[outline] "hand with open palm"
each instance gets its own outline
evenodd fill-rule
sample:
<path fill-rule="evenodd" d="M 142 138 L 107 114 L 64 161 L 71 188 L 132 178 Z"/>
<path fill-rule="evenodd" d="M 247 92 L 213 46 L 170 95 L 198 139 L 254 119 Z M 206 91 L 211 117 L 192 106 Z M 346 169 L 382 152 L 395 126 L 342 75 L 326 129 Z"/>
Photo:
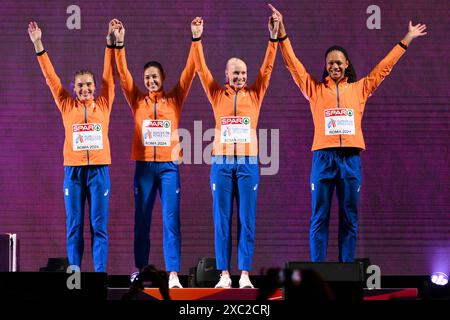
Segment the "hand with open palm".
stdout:
<path fill-rule="evenodd" d="M 29 23 L 28 28 L 28 32 L 30 39 L 33 43 L 35 48 L 36 53 L 42 52 L 44 50 L 43 45 L 41 40 L 42 38 L 42 32 L 38 25 L 35 21 L 33 21 Z"/>

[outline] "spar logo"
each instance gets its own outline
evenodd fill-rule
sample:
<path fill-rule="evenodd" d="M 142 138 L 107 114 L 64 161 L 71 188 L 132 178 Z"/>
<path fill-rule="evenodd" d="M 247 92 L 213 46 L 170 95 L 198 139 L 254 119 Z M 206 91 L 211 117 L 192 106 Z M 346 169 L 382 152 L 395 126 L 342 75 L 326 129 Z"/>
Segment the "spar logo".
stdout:
<path fill-rule="evenodd" d="M 248 117 L 225 117 L 221 119 L 221 124 L 224 125 L 242 124 L 247 125 L 250 123 L 250 118 Z"/>
<path fill-rule="evenodd" d="M 328 109 L 326 110 L 325 111 L 325 117 L 340 116 L 353 116 L 353 111 L 350 109 Z"/>
<path fill-rule="evenodd" d="M 171 126 L 170 125 L 168 121 L 158 120 L 150 120 L 147 126 L 145 127 L 150 127 L 155 128 L 155 127 L 159 128 Z M 166 121 L 168 126 L 165 125 Z"/>
<path fill-rule="evenodd" d="M 76 124 L 74 125 L 73 126 L 73 132 L 78 132 L 95 131 L 99 131 L 101 130 L 101 126 L 98 124 Z"/>
<path fill-rule="evenodd" d="M 73 132 L 79 132 L 100 131 L 102 130 L 102 126 L 99 124 L 91 124 L 87 123 L 89 124 L 74 124 L 73 127 Z"/>
<path fill-rule="evenodd" d="M 165 129 L 166 128 L 169 128 L 170 126 L 170 125 L 169 121 L 164 121 L 163 125 Z"/>

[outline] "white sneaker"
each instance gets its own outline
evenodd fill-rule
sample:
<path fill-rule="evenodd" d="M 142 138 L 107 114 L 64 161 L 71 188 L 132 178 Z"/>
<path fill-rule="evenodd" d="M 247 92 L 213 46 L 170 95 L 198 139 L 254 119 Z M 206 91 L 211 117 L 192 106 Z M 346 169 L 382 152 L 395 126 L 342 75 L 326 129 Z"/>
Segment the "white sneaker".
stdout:
<path fill-rule="evenodd" d="M 179 280 L 178 276 L 174 275 L 176 276 L 170 276 L 169 279 L 168 287 L 171 288 L 183 288 L 183 287 L 179 281 Z"/>
<path fill-rule="evenodd" d="M 239 282 L 239 287 L 242 288 L 254 288 L 254 287 L 250 280 L 248 275 L 241 275 Z"/>
<path fill-rule="evenodd" d="M 232 283 L 231 279 L 229 275 L 221 275 L 220 277 L 220 281 L 216 284 L 215 288 L 232 288 Z"/>

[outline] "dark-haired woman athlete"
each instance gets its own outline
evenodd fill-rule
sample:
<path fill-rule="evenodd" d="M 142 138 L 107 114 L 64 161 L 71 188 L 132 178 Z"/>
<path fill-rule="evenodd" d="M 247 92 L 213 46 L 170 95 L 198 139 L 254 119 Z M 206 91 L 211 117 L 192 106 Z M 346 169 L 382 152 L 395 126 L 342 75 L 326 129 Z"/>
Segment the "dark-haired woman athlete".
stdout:
<path fill-rule="evenodd" d="M 311 260 L 315 262 L 325 261 L 327 249 L 329 221 L 332 195 L 335 187 L 339 204 L 339 234 L 338 238 L 340 263 L 354 261 L 357 236 L 358 205 L 361 182 L 360 151 L 365 149 L 361 125 L 365 105 L 368 98 L 391 71 L 393 67 L 403 54 L 413 39 L 425 35 L 426 26 L 421 24 L 414 26 L 409 22 L 408 33 L 367 76 L 357 81 L 356 74 L 345 49 L 335 45 L 326 51 L 323 77 L 321 82 L 315 80 L 296 57 L 286 33 L 280 12 L 271 6 L 274 13 L 279 17 L 280 27 L 278 36 L 284 61 L 294 80 L 310 104 L 315 129 L 312 149 L 313 153 L 311 177 L 312 207 L 309 236 Z"/>
<path fill-rule="evenodd" d="M 182 288 L 177 275 L 180 270 L 181 238 L 180 227 L 180 189 L 179 162 L 181 158 L 181 151 L 179 137 L 177 132 L 181 111 L 195 75 L 193 55 L 191 49 L 184 69 L 177 84 L 168 92 L 164 92 L 163 83 L 166 75 L 160 63 L 152 60 L 144 65 L 144 83 L 148 92 L 144 93 L 139 90 L 127 66 L 124 46 L 125 28 L 120 21 L 115 31 L 116 57 L 116 62 L 122 90 L 133 114 L 135 123 L 132 153 L 132 159 L 136 161 L 134 181 L 135 214 L 134 245 L 135 267 L 141 269 L 149 264 L 150 239 L 149 235 L 153 208 L 157 192 L 159 191 L 162 206 L 163 228 L 163 245 L 166 271 L 170 272 L 169 283 L 169 288 Z"/>

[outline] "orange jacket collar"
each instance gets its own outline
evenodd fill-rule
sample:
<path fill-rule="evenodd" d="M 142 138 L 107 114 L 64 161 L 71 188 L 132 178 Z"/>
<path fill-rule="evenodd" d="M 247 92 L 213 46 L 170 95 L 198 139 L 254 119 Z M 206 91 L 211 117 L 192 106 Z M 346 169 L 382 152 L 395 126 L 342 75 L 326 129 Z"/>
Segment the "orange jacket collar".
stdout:
<path fill-rule="evenodd" d="M 334 84 L 332 85 L 336 85 L 336 82 L 333 80 L 332 80 L 330 76 L 327 76 L 325 79 L 324 83 L 327 85 Z M 345 77 L 339 81 L 339 84 L 343 83 L 347 83 L 348 77 Z"/>
<path fill-rule="evenodd" d="M 82 101 L 77 98 L 76 100 L 78 105 L 84 105 L 89 106 L 93 104 L 94 100 L 94 98 L 90 98 L 92 99 Z"/>
<path fill-rule="evenodd" d="M 226 85 L 225 83 L 225 88 L 227 93 L 231 94 L 235 94 L 237 91 L 232 87 L 227 83 Z M 248 90 L 247 85 L 247 83 L 246 83 L 243 88 L 239 89 L 238 91 L 246 91 Z"/>
<path fill-rule="evenodd" d="M 156 98 L 158 101 L 165 96 L 165 94 L 164 89 L 162 89 L 156 92 L 149 92 L 147 96 L 151 101 L 155 101 Z"/>

